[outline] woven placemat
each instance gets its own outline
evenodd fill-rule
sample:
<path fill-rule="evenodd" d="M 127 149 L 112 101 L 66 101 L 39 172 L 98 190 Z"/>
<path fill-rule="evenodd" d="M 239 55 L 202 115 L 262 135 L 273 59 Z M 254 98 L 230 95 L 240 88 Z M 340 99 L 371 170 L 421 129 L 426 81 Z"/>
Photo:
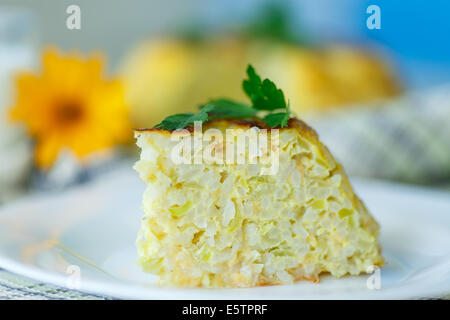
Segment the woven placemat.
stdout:
<path fill-rule="evenodd" d="M 109 300 L 114 298 L 103 296 L 87 294 L 79 291 L 66 289 L 59 287 L 39 282 L 14 274 L 0 268 L 0 300 L 8 300 L 12 299 L 17 300 Z"/>

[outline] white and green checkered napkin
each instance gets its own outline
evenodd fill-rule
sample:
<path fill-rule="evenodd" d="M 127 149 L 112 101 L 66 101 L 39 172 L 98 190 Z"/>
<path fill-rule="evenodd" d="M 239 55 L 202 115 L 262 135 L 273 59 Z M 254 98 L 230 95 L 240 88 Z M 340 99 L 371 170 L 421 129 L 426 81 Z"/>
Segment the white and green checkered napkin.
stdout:
<path fill-rule="evenodd" d="M 410 93 L 395 100 L 368 107 L 358 107 L 332 112 L 325 116 L 305 117 L 306 121 L 318 132 L 321 139 L 329 148 L 350 175 L 355 175 L 373 177 L 413 183 L 437 183 L 450 181 L 450 84 L 425 91 Z"/>
<path fill-rule="evenodd" d="M 0 269 L 0 300 L 5 300 L 12 299 L 16 300 L 21 299 L 32 300 L 87 300 L 110 299 L 106 297 L 86 294 L 78 291 L 65 289 L 51 285 L 38 282 L 10 273 L 7 271 Z"/>

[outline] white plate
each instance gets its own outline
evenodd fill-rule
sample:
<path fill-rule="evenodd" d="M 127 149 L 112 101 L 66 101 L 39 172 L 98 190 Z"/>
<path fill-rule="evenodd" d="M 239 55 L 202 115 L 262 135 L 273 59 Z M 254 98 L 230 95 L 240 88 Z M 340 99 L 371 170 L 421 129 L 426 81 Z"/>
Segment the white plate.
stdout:
<path fill-rule="evenodd" d="M 293 285 L 237 289 L 183 289 L 158 287 L 155 277 L 142 272 L 134 264 L 136 257 L 134 243 L 141 216 L 140 203 L 144 185 L 130 168 L 126 167 L 109 174 L 94 183 L 81 186 L 64 193 L 49 195 L 36 195 L 0 209 L 0 267 L 34 279 L 58 285 L 75 287 L 79 284 L 82 291 L 122 298 L 153 299 L 322 299 L 387 299 L 433 297 L 450 294 L 450 193 L 364 180 L 354 180 L 354 187 L 382 226 L 381 241 L 384 255 L 388 262 L 380 271 L 381 289 L 370 289 L 367 285 L 370 275 L 337 279 L 323 276 L 319 285 L 301 281 Z"/>

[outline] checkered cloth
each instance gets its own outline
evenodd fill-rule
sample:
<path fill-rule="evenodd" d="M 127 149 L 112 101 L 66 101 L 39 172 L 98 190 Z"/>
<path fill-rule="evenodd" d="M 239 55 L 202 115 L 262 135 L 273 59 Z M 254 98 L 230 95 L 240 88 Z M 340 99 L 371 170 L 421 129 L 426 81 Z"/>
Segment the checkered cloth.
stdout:
<path fill-rule="evenodd" d="M 0 269 L 0 300 L 7 300 L 12 299 L 16 300 L 20 299 L 33 300 L 99 300 L 110 299 L 112 298 L 106 297 L 86 294 L 78 291 L 70 290 L 34 281 L 8 272 L 4 270 Z"/>
<path fill-rule="evenodd" d="M 392 101 L 370 106 L 335 111 L 326 116 L 306 117 L 305 120 L 318 132 L 321 139 L 329 148 L 350 175 L 366 176 L 412 183 L 424 184 L 446 182 L 450 181 L 450 84 L 426 91 L 411 93 Z"/>

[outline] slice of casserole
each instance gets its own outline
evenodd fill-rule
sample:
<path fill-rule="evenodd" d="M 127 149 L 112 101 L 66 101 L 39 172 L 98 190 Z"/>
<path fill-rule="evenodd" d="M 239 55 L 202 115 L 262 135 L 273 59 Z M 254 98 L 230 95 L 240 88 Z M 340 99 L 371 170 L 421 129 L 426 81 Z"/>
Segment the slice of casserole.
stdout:
<path fill-rule="evenodd" d="M 143 201 L 144 216 L 137 240 L 139 263 L 145 271 L 158 275 L 163 284 L 182 286 L 225 287 L 248 287 L 291 283 L 298 280 L 319 281 L 319 274 L 330 273 L 336 277 L 364 273 L 384 263 L 377 240 L 378 225 L 359 198 L 355 194 L 342 167 L 336 162 L 326 147 L 319 141 L 316 133 L 300 120 L 290 119 L 287 127 L 273 131 L 260 121 L 220 120 L 206 122 L 199 133 L 192 126 L 180 133 L 159 129 L 136 130 L 137 144 L 142 150 L 140 159 L 134 166 L 147 186 Z M 180 163 L 173 159 L 180 151 L 180 140 L 203 133 L 202 142 L 191 150 L 193 154 L 213 143 L 215 159 L 219 159 L 232 149 L 230 142 L 246 132 L 261 132 L 267 128 L 267 153 L 261 152 L 259 143 L 254 161 L 250 162 L 250 150 L 246 148 L 243 155 L 248 163 L 209 161 L 192 161 L 188 163 Z M 224 140 L 204 138 L 210 128 L 215 134 L 223 133 Z M 228 131 L 237 134 L 227 136 Z"/>

